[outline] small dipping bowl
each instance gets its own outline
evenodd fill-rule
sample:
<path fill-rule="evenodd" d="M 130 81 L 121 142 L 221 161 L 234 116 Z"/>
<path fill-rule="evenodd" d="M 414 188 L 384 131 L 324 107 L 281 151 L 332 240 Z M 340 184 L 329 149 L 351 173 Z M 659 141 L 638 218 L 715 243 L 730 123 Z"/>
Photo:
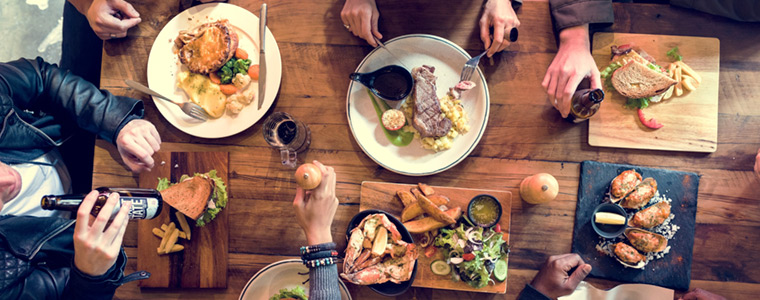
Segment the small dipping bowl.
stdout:
<path fill-rule="evenodd" d="M 389 65 L 372 72 L 366 73 L 353 73 L 349 75 L 349 79 L 359 82 L 368 88 L 376 96 L 384 100 L 393 101 L 397 101 L 405 99 L 411 93 L 414 82 L 411 73 L 406 69 L 397 65 Z"/>
<path fill-rule="evenodd" d="M 497 225 L 502 215 L 502 208 L 500 202 L 493 196 L 485 194 L 480 194 L 482 195 L 475 196 L 469 203 L 467 207 L 467 219 L 473 224 L 477 226 L 486 228 Z"/>
<path fill-rule="evenodd" d="M 615 238 L 619 236 L 623 233 L 627 226 L 628 221 L 628 217 L 624 209 L 618 205 L 610 203 L 604 203 L 597 206 L 592 215 L 591 219 L 591 223 L 594 230 L 599 236 L 610 239 Z M 624 224 L 620 225 L 602 224 L 596 222 L 595 216 L 597 212 L 606 212 L 618 214 L 624 216 L 625 220 Z"/>

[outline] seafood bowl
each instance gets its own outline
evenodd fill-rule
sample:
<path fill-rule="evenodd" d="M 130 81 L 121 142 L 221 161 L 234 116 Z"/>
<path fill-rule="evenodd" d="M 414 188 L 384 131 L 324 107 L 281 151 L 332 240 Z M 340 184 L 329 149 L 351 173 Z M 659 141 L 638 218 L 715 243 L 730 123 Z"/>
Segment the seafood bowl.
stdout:
<path fill-rule="evenodd" d="M 624 209 L 618 205 L 610 203 L 602 203 L 595 209 L 592 215 L 591 220 L 592 227 L 597 234 L 602 237 L 610 239 L 615 238 L 619 236 L 623 233 L 626 228 L 625 224 L 621 225 L 599 224 L 594 219 L 597 212 L 606 212 L 615 213 L 624 216 L 626 219 L 626 224 L 628 221 L 628 217 Z"/>
<path fill-rule="evenodd" d="M 416 247 L 412 236 L 400 221 L 390 214 L 381 210 L 366 210 L 360 212 L 351 219 L 346 231 L 346 239 L 348 240 L 346 252 L 346 257 L 344 260 L 344 272 L 346 264 L 352 264 L 356 261 L 355 254 L 349 254 L 353 249 L 351 237 L 353 229 L 360 225 L 364 225 L 364 221 L 368 216 L 373 215 L 380 214 L 385 216 L 387 221 L 396 227 L 397 233 L 389 232 L 388 237 L 398 234 L 402 242 L 410 247 Z M 417 272 L 417 257 L 420 249 L 415 248 L 407 252 L 409 256 L 413 255 L 414 259 L 413 266 L 408 280 L 393 283 L 393 279 L 382 283 L 368 285 L 369 288 L 378 293 L 385 296 L 395 296 L 403 294 L 411 287 Z M 404 269 L 396 265 L 387 265 L 387 263 L 378 263 L 375 269 L 382 273 L 388 273 L 390 269 L 397 270 Z M 340 274 L 344 280 L 357 284 L 353 282 L 348 277 L 358 276 L 355 274 Z M 379 274 L 370 274 L 370 276 L 376 276 Z M 365 270 L 373 268 L 368 266 Z M 386 271 L 381 269 L 386 267 Z"/>

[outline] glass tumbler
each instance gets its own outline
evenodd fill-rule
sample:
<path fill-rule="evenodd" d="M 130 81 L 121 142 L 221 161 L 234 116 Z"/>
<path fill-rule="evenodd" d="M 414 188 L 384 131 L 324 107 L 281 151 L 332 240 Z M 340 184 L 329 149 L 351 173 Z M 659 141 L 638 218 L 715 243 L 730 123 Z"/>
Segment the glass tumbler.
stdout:
<path fill-rule="evenodd" d="M 291 168 L 295 168 L 297 164 L 297 153 L 308 149 L 310 142 L 310 129 L 302 122 L 293 118 L 288 114 L 284 112 L 275 112 L 266 119 L 263 126 L 263 136 L 266 142 L 272 147 L 280 151 L 281 159 L 282 164 Z"/>

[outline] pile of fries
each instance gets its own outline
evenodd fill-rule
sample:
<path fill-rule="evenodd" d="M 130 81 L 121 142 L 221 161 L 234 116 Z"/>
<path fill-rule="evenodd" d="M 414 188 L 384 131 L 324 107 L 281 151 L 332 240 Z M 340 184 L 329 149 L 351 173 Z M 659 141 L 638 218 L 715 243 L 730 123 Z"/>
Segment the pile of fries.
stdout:
<path fill-rule="evenodd" d="M 673 95 L 677 96 L 681 96 L 685 90 L 690 91 L 694 91 L 698 87 L 702 80 L 700 75 L 690 67 L 682 61 L 675 61 L 668 66 L 668 75 L 672 78 L 677 81 L 676 85 L 670 87 L 664 94 L 664 99 L 670 99 Z"/>
<path fill-rule="evenodd" d="M 179 239 L 191 240 L 191 229 L 186 219 L 185 215 L 178 211 L 177 210 L 176 216 L 182 230 L 178 229 L 173 222 L 161 225 L 161 228 L 153 228 L 152 233 L 161 239 L 161 242 L 156 252 L 160 255 L 178 252 L 184 250 L 184 246 L 177 243 Z"/>
<path fill-rule="evenodd" d="M 449 208 L 445 206 L 449 203 L 449 198 L 443 195 L 437 194 L 433 188 L 420 182 L 417 187 L 413 188 L 409 191 L 401 190 L 395 192 L 404 206 L 401 217 L 401 221 L 410 233 L 423 233 L 435 230 L 456 223 L 462 213 L 462 209 L 459 207 Z M 427 214 L 426 218 L 423 214 Z"/>

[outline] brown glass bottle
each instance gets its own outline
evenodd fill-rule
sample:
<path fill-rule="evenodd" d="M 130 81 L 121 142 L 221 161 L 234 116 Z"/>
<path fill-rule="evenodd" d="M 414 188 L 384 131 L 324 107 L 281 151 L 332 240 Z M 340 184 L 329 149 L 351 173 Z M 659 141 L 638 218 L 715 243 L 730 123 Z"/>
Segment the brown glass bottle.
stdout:
<path fill-rule="evenodd" d="M 578 123 L 585 121 L 597 112 L 605 96 L 603 89 L 583 89 L 575 92 L 571 101 L 571 108 L 570 113 L 566 119 L 571 122 Z"/>
<path fill-rule="evenodd" d="M 111 214 L 111 218 L 115 217 L 121 207 L 122 203 L 128 202 L 132 203 L 129 213 L 129 219 L 152 219 L 160 214 L 163 206 L 163 201 L 160 193 L 154 189 L 128 188 L 114 188 L 100 187 L 95 189 L 100 193 L 91 212 L 92 215 L 97 216 L 101 209 L 106 203 L 108 196 L 112 193 L 116 193 L 120 195 L 119 203 L 116 204 Z M 68 194 L 66 195 L 51 195 L 43 196 L 41 202 L 41 207 L 46 210 L 54 210 L 77 211 L 79 207 L 86 195 L 78 194 Z"/>

